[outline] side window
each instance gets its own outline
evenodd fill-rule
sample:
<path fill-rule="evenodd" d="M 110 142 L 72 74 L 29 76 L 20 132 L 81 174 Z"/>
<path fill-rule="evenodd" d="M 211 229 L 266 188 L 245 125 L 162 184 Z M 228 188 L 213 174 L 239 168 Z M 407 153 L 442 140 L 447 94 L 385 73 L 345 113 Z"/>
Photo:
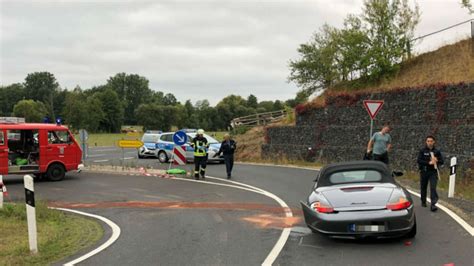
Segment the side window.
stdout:
<path fill-rule="evenodd" d="M 48 143 L 51 144 L 67 144 L 72 143 L 72 140 L 68 132 L 69 131 L 49 131 L 48 134 Z"/>
<path fill-rule="evenodd" d="M 170 142 L 174 141 L 172 139 L 172 135 L 170 134 L 164 134 L 166 135 L 162 135 L 161 140 L 163 141 Z"/>
<path fill-rule="evenodd" d="M 0 130 L 0 145 L 4 145 L 5 143 L 4 139 L 4 135 L 3 130 Z"/>

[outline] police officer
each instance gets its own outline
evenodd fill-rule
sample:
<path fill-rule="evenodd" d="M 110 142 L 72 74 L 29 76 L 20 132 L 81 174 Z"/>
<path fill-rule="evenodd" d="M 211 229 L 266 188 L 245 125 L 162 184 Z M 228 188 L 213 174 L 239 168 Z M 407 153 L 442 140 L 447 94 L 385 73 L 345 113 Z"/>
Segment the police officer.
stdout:
<path fill-rule="evenodd" d="M 417 161 L 419 166 L 420 174 L 420 179 L 421 201 L 422 207 L 426 207 L 426 198 L 428 182 L 430 183 L 430 187 L 431 209 L 433 212 L 437 210 L 436 204 L 438 200 L 438 195 L 436 189 L 437 184 L 438 180 L 438 166 L 444 163 L 443 157 L 440 151 L 435 148 L 435 137 L 430 135 L 425 138 L 425 147 L 420 150 L 418 156 Z"/>
<path fill-rule="evenodd" d="M 204 132 L 204 130 L 202 129 L 198 129 L 196 137 L 192 140 L 191 144 L 191 148 L 192 146 L 194 150 L 194 161 L 195 167 L 194 176 L 196 180 L 200 178 L 198 177 L 201 176 L 203 180 L 204 178 L 205 180 L 205 171 L 208 157 L 207 150 L 209 146 L 207 139 L 203 136 Z"/>
<path fill-rule="evenodd" d="M 224 140 L 221 144 L 219 151 L 213 156 L 216 157 L 223 153 L 224 159 L 226 165 L 227 179 L 231 179 L 231 174 L 234 162 L 234 153 L 236 149 L 236 142 L 232 139 L 228 133 L 227 132 L 224 136 Z"/>

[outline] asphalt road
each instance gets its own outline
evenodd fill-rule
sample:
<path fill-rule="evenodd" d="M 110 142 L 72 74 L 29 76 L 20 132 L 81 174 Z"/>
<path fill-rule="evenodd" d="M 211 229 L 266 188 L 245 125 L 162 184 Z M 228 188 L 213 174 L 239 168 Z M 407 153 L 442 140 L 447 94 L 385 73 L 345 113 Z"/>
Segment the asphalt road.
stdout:
<path fill-rule="evenodd" d="M 41 198 L 60 204 L 104 216 L 118 224 L 122 230 L 122 235 L 113 245 L 101 253 L 85 261 L 83 265 L 126 265 L 130 264 L 147 265 L 256 265 L 261 264 L 277 241 L 285 224 L 292 226 L 292 233 L 274 264 L 279 265 L 442 265 L 452 263 L 456 265 L 474 265 L 474 238 L 445 213 L 441 211 L 433 213 L 426 208 L 421 208 L 417 200 L 415 205 L 418 227 L 418 233 L 415 239 L 409 241 L 405 239 L 360 241 L 335 240 L 311 233 L 305 226 L 301 216 L 299 201 L 304 200 L 309 193 L 316 171 L 288 168 L 237 164 L 234 169 L 233 180 L 258 187 L 276 195 L 288 204 L 298 218 L 290 221 L 284 219 L 275 201 L 262 195 L 239 189 L 214 185 L 208 183 L 224 183 L 208 179 L 205 183 L 141 176 L 110 175 L 89 173 L 69 173 L 64 181 L 52 183 L 48 182 L 36 182 L 36 194 Z M 91 149 L 89 160 L 99 164 L 120 163 L 121 152 L 113 147 Z M 23 200 L 21 177 L 9 177 L 5 181 L 13 200 Z M 159 164 L 156 159 L 134 159 L 127 159 L 137 166 L 151 166 L 155 168 L 164 168 L 168 165 Z M 219 164 L 208 165 L 208 176 L 225 177 L 224 166 Z M 89 207 L 85 205 L 74 206 L 70 203 L 90 203 Z"/>

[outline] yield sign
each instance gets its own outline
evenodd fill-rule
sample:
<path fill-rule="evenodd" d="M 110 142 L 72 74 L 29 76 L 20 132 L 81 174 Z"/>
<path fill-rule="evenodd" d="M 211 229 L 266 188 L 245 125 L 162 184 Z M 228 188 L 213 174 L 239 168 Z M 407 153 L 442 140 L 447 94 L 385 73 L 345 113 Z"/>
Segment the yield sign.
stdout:
<path fill-rule="evenodd" d="M 364 100 L 363 102 L 365 107 L 371 118 L 373 120 L 378 113 L 381 109 L 384 103 L 384 101 L 382 100 Z"/>

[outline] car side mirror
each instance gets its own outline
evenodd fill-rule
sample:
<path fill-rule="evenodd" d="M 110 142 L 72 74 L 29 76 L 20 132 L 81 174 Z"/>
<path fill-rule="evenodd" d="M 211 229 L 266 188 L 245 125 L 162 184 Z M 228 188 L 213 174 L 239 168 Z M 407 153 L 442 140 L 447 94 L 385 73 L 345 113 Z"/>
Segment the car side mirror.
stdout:
<path fill-rule="evenodd" d="M 404 175 L 403 172 L 399 171 L 393 171 L 392 174 L 394 176 L 403 176 Z"/>

